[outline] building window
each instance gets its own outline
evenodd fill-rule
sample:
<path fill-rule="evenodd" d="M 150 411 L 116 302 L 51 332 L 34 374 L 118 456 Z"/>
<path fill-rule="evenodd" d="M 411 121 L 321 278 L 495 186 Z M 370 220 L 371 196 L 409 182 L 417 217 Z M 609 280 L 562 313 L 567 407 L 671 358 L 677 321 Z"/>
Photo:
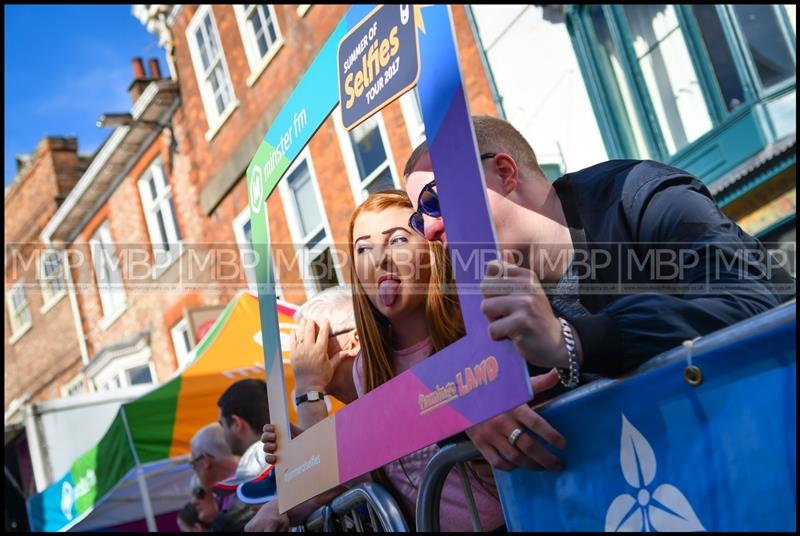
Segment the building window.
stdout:
<path fill-rule="evenodd" d="M 187 29 L 187 38 L 210 130 L 215 130 L 223 121 L 226 114 L 235 106 L 231 80 L 225 60 L 212 10 L 208 4 L 199 7 Z"/>
<path fill-rule="evenodd" d="M 301 255 L 301 276 L 308 295 L 312 295 L 331 286 L 337 286 L 342 279 L 339 268 L 334 261 L 331 240 L 331 233 L 325 215 L 321 198 L 307 148 L 294 165 L 288 170 L 279 186 L 284 205 L 287 209 L 287 216 L 296 251 Z"/>
<path fill-rule="evenodd" d="M 98 229 L 90 240 L 90 244 L 98 290 L 104 315 L 104 320 L 107 321 L 124 308 L 126 301 L 121 268 L 111 236 L 108 222 L 106 220 Z"/>
<path fill-rule="evenodd" d="M 251 293 L 257 294 L 257 288 L 256 267 L 257 255 L 252 243 L 252 228 L 249 207 L 240 213 L 234 220 L 233 225 L 234 233 L 238 246 L 241 259 L 249 289 Z M 278 299 L 282 295 L 278 275 L 275 271 L 273 263 L 273 268 L 272 272 L 275 285 L 275 292 Z"/>
<path fill-rule="evenodd" d="M 739 27 L 744 38 L 749 56 L 762 88 L 768 88 L 796 77 L 796 67 L 792 45 L 784 24 L 779 19 L 779 6 L 769 5 L 733 5 L 733 10 Z"/>
<path fill-rule="evenodd" d="M 721 94 L 727 111 L 732 111 L 741 105 L 746 99 L 743 87 L 729 46 L 726 39 L 719 14 L 715 5 L 692 5 L 691 9 L 696 21 L 711 65 L 713 69 L 718 88 Z"/>
<path fill-rule="evenodd" d="M 599 68 L 607 82 L 607 89 L 612 106 L 618 115 L 623 137 L 627 140 L 626 148 L 630 156 L 636 156 L 643 159 L 650 158 L 650 152 L 645 139 L 644 128 L 636 110 L 631 90 L 625 79 L 622 60 L 619 52 L 612 39 L 612 35 L 602 7 L 598 5 L 591 7 L 589 11 L 591 24 L 595 40 L 600 45 L 597 49 Z"/>
<path fill-rule="evenodd" d="M 794 48 L 790 45 L 793 32 L 788 12 L 779 6 L 630 5 L 574 6 L 567 9 L 573 30 L 573 42 L 585 79 L 594 90 L 591 97 L 611 158 L 648 158 L 675 164 L 706 176 L 712 181 L 739 157 L 722 156 L 715 161 L 700 161 L 701 144 L 726 143 L 735 136 L 747 136 L 742 132 L 719 128 L 739 121 L 742 116 L 731 112 L 752 104 L 758 97 L 750 88 L 757 86 L 781 88 L 794 81 Z"/>
<path fill-rule="evenodd" d="M 277 22 L 274 7 L 270 5 L 234 5 L 235 12 L 251 73 L 257 76 L 262 71 L 277 52 L 283 42 Z M 252 84 L 252 79 L 247 81 Z"/>
<path fill-rule="evenodd" d="M 107 391 L 112 391 L 137 385 L 153 384 L 155 376 L 149 348 L 145 348 L 132 354 L 116 357 L 95 374 L 93 380 L 98 390 Z"/>
<path fill-rule="evenodd" d="M 67 397 L 71 397 L 86 392 L 86 385 L 83 374 L 79 373 L 76 377 L 61 388 L 62 396 Z"/>
<path fill-rule="evenodd" d="M 138 183 L 154 257 L 154 271 L 156 275 L 164 271 L 180 253 L 180 233 L 175 214 L 171 187 L 166 178 L 162 161 L 159 156 L 150 166 Z"/>
<path fill-rule="evenodd" d="M 62 261 L 62 253 L 56 250 L 47 250 L 42 254 L 40 269 L 40 282 L 42 290 L 44 304 L 43 308 L 47 308 L 54 304 L 58 299 L 66 294 L 66 286 Z"/>
<path fill-rule="evenodd" d="M 178 366 L 179 369 L 184 367 L 188 362 L 193 347 L 189 333 L 188 321 L 184 318 L 171 328 L 171 335 L 173 346 L 175 350 Z"/>
<path fill-rule="evenodd" d="M 347 133 L 341 122 L 341 115 L 337 109 L 334 116 L 338 136 L 356 204 L 360 204 L 369 194 L 399 187 L 395 174 L 388 141 L 381 113 L 377 113 Z"/>
<path fill-rule="evenodd" d="M 149 365 L 144 365 L 132 368 L 125 371 L 129 385 L 133 385 L 152 384 L 152 377 Z"/>
<path fill-rule="evenodd" d="M 416 148 L 421 143 L 426 140 L 425 127 L 419 99 L 418 89 L 415 86 L 413 89 L 405 93 L 400 99 L 401 108 L 412 148 Z"/>
<path fill-rule="evenodd" d="M 677 16 L 674 5 L 625 5 L 624 12 L 630 33 L 637 63 L 645 82 L 646 89 L 669 154 L 673 154 L 711 129 L 711 118 L 703 96 L 697 74 L 693 66 Z"/>
<path fill-rule="evenodd" d="M 12 334 L 12 340 L 16 340 L 20 336 L 31 326 L 31 315 L 28 301 L 25 293 L 24 284 L 24 280 L 20 279 L 10 287 L 7 293 L 7 302 Z"/>

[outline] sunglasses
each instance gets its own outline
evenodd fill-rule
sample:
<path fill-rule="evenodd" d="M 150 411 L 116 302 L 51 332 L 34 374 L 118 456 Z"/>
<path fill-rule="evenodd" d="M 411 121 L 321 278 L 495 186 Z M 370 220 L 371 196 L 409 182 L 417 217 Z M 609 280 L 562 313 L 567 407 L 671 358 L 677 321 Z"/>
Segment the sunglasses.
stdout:
<path fill-rule="evenodd" d="M 435 179 L 424 186 L 418 197 L 418 209 L 412 213 L 409 219 L 409 226 L 420 235 L 425 236 L 424 229 L 424 220 L 423 215 L 438 218 L 442 216 L 439 202 L 438 193 L 433 189 L 435 186 Z M 480 155 L 480 159 L 483 160 L 495 157 L 497 153 L 489 152 Z"/>

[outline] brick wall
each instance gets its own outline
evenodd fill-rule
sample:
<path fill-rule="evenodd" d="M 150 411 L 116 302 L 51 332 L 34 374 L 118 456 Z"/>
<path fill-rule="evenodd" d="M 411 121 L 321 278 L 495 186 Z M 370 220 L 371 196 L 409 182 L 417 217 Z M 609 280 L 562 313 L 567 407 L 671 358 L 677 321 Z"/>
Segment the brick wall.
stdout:
<path fill-rule="evenodd" d="M 174 120 L 187 143 L 190 184 L 183 185 L 195 194 L 205 190 L 231 161 L 236 151 L 259 124 L 269 124 L 289 97 L 309 65 L 347 9 L 343 6 L 314 5 L 302 18 L 297 14 L 296 6 L 274 6 L 284 44 L 250 88 L 246 83 L 251 74 L 242 42 L 242 38 L 232 6 L 213 5 L 213 12 L 238 106 L 212 139 L 206 142 L 205 135 L 209 128 L 188 46 L 186 30 L 196 11 L 196 6 L 184 6 L 172 28 L 175 41 L 175 60 L 183 103 Z M 333 121 L 329 116 L 309 144 L 310 157 L 318 180 L 323 204 L 335 243 L 347 243 L 347 228 L 355 203 Z M 473 113 L 497 114 L 464 8 L 455 5 L 453 13 L 467 95 Z M 235 243 L 232 221 L 248 205 L 244 175 L 245 167 L 252 155 L 242 162 L 238 180 L 205 220 L 196 214 L 204 231 L 202 240 Z M 382 112 L 396 176 L 401 177 L 405 161 L 412 149 L 399 101 L 388 105 Z M 283 200 L 277 189 L 268 201 L 268 214 L 272 244 L 283 248 L 285 256 L 294 254 Z M 287 290 L 284 298 L 297 304 L 307 299 L 300 283 L 299 271 L 296 266 L 290 270 L 277 269 L 280 282 Z M 349 281 L 348 269 L 342 268 L 344 280 Z M 257 132 L 261 138 L 266 130 Z"/>
<path fill-rule="evenodd" d="M 46 137 L 39 144 L 29 165 L 22 170 L 5 197 L 4 213 L 4 241 L 8 248 L 5 272 L 5 290 L 22 278 L 25 282 L 25 291 L 31 318 L 31 328 L 11 345 L 9 340 L 12 336 L 8 304 L 4 299 L 4 409 L 15 399 L 27 393 L 34 402 L 59 397 L 61 385 L 75 376 L 82 366 L 79 345 L 68 296 L 64 295 L 47 310 L 39 281 L 39 267 L 38 260 L 43 249 L 39 234 L 56 210 L 69 189 L 76 183 L 87 163 L 77 155 L 77 141 L 73 138 Z"/>

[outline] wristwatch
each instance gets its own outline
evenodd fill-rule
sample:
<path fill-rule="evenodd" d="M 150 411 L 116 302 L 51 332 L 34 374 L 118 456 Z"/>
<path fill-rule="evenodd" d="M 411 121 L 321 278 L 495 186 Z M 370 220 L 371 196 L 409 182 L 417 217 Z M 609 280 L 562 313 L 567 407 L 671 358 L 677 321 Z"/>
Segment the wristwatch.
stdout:
<path fill-rule="evenodd" d="M 306 393 L 296 397 L 295 400 L 296 407 L 305 402 L 320 401 L 324 399 L 325 394 L 323 392 L 315 391 L 310 391 Z"/>

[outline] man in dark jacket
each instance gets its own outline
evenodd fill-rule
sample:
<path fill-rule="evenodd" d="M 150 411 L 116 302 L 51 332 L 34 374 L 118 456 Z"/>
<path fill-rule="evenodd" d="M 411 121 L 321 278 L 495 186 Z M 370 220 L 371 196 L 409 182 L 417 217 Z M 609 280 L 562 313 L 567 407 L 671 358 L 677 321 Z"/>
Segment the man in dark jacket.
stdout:
<path fill-rule="evenodd" d="M 489 321 L 489 334 L 494 340 L 510 339 L 523 357 L 533 366 L 558 369 L 563 385 L 575 386 L 586 373 L 613 376 L 629 372 L 646 360 L 681 343 L 761 313 L 794 295 L 795 282 L 758 243 L 721 212 L 703 183 L 684 171 L 652 161 L 624 160 L 610 161 L 564 176 L 551 185 L 539 166 L 532 148 L 515 128 L 501 119 L 475 115 L 473 122 L 498 242 L 505 260 L 489 263 L 481 288 L 484 298 L 481 308 Z M 406 188 L 417 212 L 410 223 L 430 240 L 447 241 L 427 147 L 423 144 L 413 152 L 405 168 Z M 485 447 L 505 448 L 503 436 L 513 445 L 518 425 L 502 415 L 484 423 L 483 445 L 468 433 L 484 455 L 498 468 L 506 464 Z"/>

